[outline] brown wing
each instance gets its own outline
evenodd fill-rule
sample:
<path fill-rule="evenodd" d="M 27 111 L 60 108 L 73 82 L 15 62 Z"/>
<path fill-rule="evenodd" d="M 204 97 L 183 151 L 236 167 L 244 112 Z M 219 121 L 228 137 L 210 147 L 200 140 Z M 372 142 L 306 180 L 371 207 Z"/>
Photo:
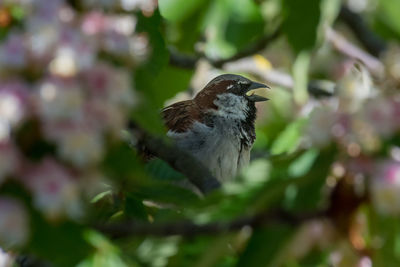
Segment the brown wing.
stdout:
<path fill-rule="evenodd" d="M 162 115 L 165 123 L 168 129 L 177 132 L 183 132 L 190 128 L 195 121 L 203 122 L 203 116 L 199 108 L 196 103 L 192 100 L 186 100 L 188 101 L 183 101 L 175 103 L 167 107 L 162 110 Z"/>

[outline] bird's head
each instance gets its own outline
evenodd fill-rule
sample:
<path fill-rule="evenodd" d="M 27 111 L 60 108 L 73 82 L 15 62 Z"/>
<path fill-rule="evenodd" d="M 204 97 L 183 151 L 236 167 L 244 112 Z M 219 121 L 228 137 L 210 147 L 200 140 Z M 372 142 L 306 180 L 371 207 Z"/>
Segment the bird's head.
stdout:
<path fill-rule="evenodd" d="M 224 74 L 215 78 L 208 83 L 203 90 L 202 90 L 195 96 L 194 100 L 200 108 L 215 111 L 218 115 L 229 116 L 233 118 L 246 119 L 250 113 L 255 113 L 255 102 L 267 101 L 269 99 L 253 93 L 254 89 L 265 88 L 269 88 L 268 86 L 263 84 L 252 81 L 240 75 L 228 74 Z"/>

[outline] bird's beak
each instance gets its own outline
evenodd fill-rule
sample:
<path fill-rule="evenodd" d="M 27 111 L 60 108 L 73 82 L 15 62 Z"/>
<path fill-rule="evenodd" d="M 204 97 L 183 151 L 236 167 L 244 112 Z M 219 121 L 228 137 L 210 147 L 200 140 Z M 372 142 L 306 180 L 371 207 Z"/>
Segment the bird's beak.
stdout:
<path fill-rule="evenodd" d="M 249 101 L 256 102 L 260 102 L 269 100 L 268 98 L 255 94 L 255 92 L 254 91 L 261 88 L 270 88 L 270 87 L 264 84 L 259 83 L 255 82 L 252 82 L 250 86 L 248 88 L 246 93 L 246 97 Z"/>

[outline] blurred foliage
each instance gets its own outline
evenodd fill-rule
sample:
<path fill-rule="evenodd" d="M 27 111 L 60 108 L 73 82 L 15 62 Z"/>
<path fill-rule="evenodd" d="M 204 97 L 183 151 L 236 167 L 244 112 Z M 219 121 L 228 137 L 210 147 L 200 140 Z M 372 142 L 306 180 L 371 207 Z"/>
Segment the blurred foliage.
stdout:
<path fill-rule="evenodd" d="M 308 0 L 198 0 L 50 1 L 6 1 L 0 2 L 0 247 L 13 257 L 17 255 L 31 257 L 51 266 L 199 266 L 291 266 L 399 266 L 400 262 L 400 96 L 400 45 L 400 2 L 396 0 Z M 205 196 L 200 195 L 184 176 L 159 158 L 145 163 L 138 152 L 130 146 L 121 133 L 130 118 L 152 135 L 163 138 L 166 131 L 160 117 L 160 110 L 168 103 L 191 97 L 218 73 L 236 72 L 271 84 L 270 101 L 258 106 L 257 135 L 250 164 L 234 181 Z M 391 46 L 376 59 L 383 67 L 382 73 L 375 73 L 367 66 L 358 67 L 354 59 L 363 60 L 340 50 L 326 35 L 327 28 L 332 28 L 363 50 L 363 44 L 340 18 L 340 9 L 344 5 L 361 18 L 372 34 Z M 252 47 L 257 47 L 261 41 L 263 47 L 254 51 L 265 63 L 262 68 L 253 61 L 237 71 L 226 65 L 215 67 L 212 62 L 233 57 Z M 325 79 L 335 82 L 335 95 L 318 99 L 309 90 L 310 80 Z M 109 223 L 120 224 L 133 223 L 131 235 L 116 237 L 98 227 Z M 181 68 L 173 63 L 177 55 L 195 62 L 188 68 Z M 77 125 L 87 136 L 72 138 L 75 128 L 70 128 L 73 119 L 85 123 Z M 281 71 L 289 75 L 291 85 L 281 76 L 274 80 L 269 75 Z M 16 108 L 4 100 L 10 95 L 21 103 Z M 258 217 L 270 213 L 284 216 L 263 221 Z M 264 44 L 265 37 L 277 31 L 279 36 Z M 59 93 L 59 101 L 47 106 L 45 100 L 53 99 Z M 68 55 L 61 65 L 57 63 L 64 53 Z M 114 88 L 127 88 L 120 96 Z"/>

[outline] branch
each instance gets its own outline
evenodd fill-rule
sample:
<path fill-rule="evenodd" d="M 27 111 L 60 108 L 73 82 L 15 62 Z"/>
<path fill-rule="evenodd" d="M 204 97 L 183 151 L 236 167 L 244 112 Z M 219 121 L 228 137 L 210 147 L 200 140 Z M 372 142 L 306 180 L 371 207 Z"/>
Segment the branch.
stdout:
<path fill-rule="evenodd" d="M 342 5 L 339 15 L 339 19 L 343 21 L 351 30 L 358 40 L 361 42 L 368 52 L 377 57 L 379 57 L 381 53 L 386 50 L 386 42 L 369 29 L 367 25 L 363 19 L 359 14 L 354 12 L 344 5 Z"/>
<path fill-rule="evenodd" d="M 279 37 L 281 33 L 281 26 L 278 26 L 276 30 L 272 33 L 269 35 L 265 36 L 262 38 L 256 43 L 240 51 L 231 57 L 227 58 L 228 59 L 211 60 L 209 59 L 210 62 L 214 67 L 219 68 L 223 66 L 225 64 L 229 62 L 238 60 L 239 59 L 253 55 L 266 48 L 271 42 Z"/>
<path fill-rule="evenodd" d="M 146 150 L 152 154 L 168 163 L 171 167 L 185 175 L 191 183 L 195 185 L 204 195 L 220 187 L 220 183 L 218 181 L 203 164 L 189 154 L 171 144 L 166 143 L 162 139 L 151 136 L 133 122 L 131 120 L 129 127 L 137 144 L 145 146 Z"/>
<path fill-rule="evenodd" d="M 269 35 L 264 36 L 255 43 L 240 51 L 231 57 L 224 59 L 215 59 L 209 58 L 203 54 L 196 56 L 185 55 L 180 53 L 173 49 L 169 48 L 170 56 L 170 64 L 177 67 L 188 69 L 193 69 L 197 63 L 200 59 L 205 59 L 212 65 L 217 68 L 221 68 L 225 64 L 229 62 L 234 61 L 255 54 L 260 51 L 267 47 L 271 42 L 280 36 L 281 32 L 281 26 L 278 26 L 274 32 Z"/>
<path fill-rule="evenodd" d="M 283 211 L 277 211 L 275 212 L 262 212 L 253 216 L 239 218 L 228 222 L 214 222 L 201 225 L 186 221 L 166 223 L 157 223 L 153 224 L 133 222 L 126 222 L 98 225 L 94 227 L 112 238 L 119 238 L 133 236 L 163 236 L 178 235 L 188 237 L 199 235 L 212 235 L 239 230 L 245 226 L 249 226 L 255 228 L 270 223 L 280 223 L 292 225 L 297 225 L 305 221 L 326 216 L 325 212 L 317 212 L 309 214 L 297 215 L 293 215 Z"/>
<path fill-rule="evenodd" d="M 384 67 L 382 63 L 375 57 L 365 52 L 361 49 L 355 45 L 351 43 L 343 36 L 335 31 L 331 28 L 327 28 L 326 33 L 326 37 L 329 42 L 340 52 L 348 57 L 357 59 L 364 63 L 367 68 L 374 74 L 379 76 L 383 73 Z"/>

